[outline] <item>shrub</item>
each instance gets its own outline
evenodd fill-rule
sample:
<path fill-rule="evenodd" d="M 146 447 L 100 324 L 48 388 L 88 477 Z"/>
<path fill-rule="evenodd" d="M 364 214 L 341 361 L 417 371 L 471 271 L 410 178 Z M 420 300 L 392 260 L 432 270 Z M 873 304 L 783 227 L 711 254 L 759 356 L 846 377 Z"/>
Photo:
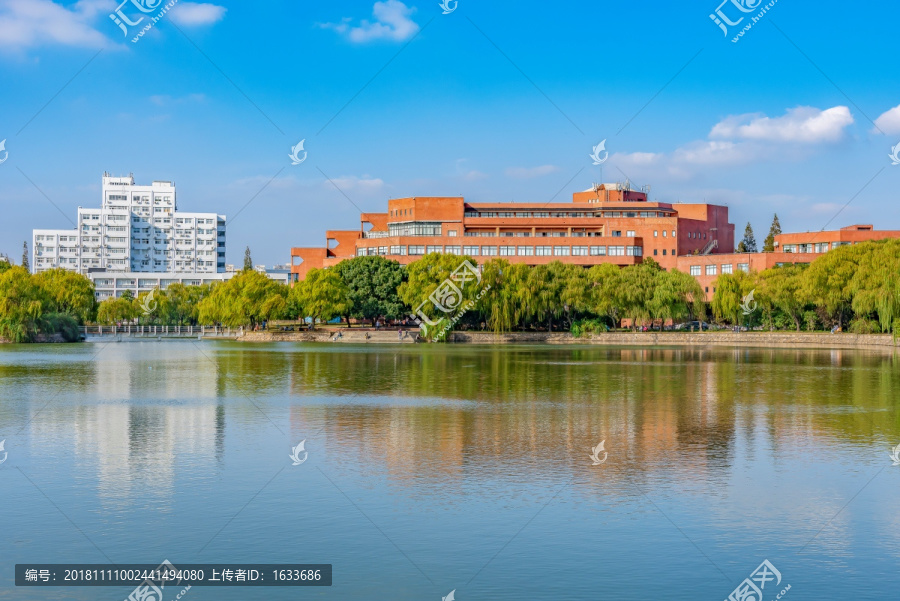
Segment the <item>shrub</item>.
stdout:
<path fill-rule="evenodd" d="M 59 333 L 66 342 L 75 342 L 79 340 L 80 334 L 78 323 L 71 315 L 64 313 L 47 313 L 40 318 L 39 325 L 39 331 L 43 334 L 51 335 Z"/>
<path fill-rule="evenodd" d="M 859 334 L 872 334 L 881 332 L 881 328 L 877 321 L 862 317 L 856 317 L 851 321 L 849 329 L 852 333 Z"/>
<path fill-rule="evenodd" d="M 600 319 L 587 319 L 583 320 L 577 320 L 573 322 L 570 330 L 573 335 L 577 338 L 585 337 L 589 334 L 607 332 L 609 329 L 607 325 Z"/>
<path fill-rule="evenodd" d="M 806 325 L 808 331 L 813 332 L 816 328 L 817 323 L 818 319 L 818 316 L 816 312 L 812 310 L 808 310 L 803 315 L 803 319 Z"/>

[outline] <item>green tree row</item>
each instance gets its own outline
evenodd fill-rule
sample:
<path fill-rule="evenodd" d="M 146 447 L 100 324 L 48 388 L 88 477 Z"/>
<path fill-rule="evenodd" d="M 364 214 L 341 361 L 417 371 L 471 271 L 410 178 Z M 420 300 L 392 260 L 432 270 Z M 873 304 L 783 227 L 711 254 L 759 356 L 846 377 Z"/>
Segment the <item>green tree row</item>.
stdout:
<path fill-rule="evenodd" d="M 851 331 L 859 333 L 890 332 L 900 335 L 900 240 L 894 239 L 841 246 L 819 257 L 809 265 L 788 265 L 759 272 L 725 274 L 717 279 L 712 310 L 717 319 L 734 324 L 751 323 L 775 329 L 791 328 L 799 331 L 804 326 L 810 330 L 820 327 L 849 327 Z M 752 291 L 753 299 L 750 303 L 745 301 Z"/>

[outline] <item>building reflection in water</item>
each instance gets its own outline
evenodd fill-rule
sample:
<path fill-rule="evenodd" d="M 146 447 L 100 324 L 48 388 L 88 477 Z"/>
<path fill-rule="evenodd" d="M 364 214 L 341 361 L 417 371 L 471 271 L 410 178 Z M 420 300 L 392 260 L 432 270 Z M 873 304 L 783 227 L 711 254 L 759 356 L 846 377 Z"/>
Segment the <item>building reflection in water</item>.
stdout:
<path fill-rule="evenodd" d="M 76 461 L 96 465 L 99 498 L 106 505 L 128 505 L 137 499 L 164 500 L 172 497 L 177 475 L 176 466 L 221 462 L 225 443 L 225 410 L 218 398 L 217 370 L 214 363 L 198 355 L 196 349 L 166 345 L 167 349 L 149 353 L 142 347 L 139 361 L 128 347 L 121 353 L 106 352 L 89 364 L 77 397 L 89 399 L 91 404 L 73 406 L 64 404 L 67 394 L 59 394 L 59 404 L 36 414 L 30 425 L 33 453 L 60 445 L 73 450 Z M 118 351 L 124 344 L 112 347 Z"/>

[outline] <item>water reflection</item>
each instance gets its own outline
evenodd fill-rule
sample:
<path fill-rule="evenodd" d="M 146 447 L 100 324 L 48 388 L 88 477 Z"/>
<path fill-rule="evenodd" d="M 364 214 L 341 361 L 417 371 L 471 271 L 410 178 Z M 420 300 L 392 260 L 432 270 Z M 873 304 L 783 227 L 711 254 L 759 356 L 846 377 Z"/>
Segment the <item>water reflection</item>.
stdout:
<path fill-rule="evenodd" d="M 41 382 L 66 380 L 61 394 L 47 410 L 37 412 L 44 399 L 32 398 L 30 432 L 33 451 L 71 439 L 77 457 L 95 457 L 100 490 L 105 498 L 129 497 L 136 480 L 159 495 L 170 494 L 178 453 L 215 463 L 224 456 L 226 423 L 245 424 L 286 418 L 297 437 L 319 431 L 335 455 L 353 456 L 366 470 L 379 470 L 398 481 L 459 476 L 471 465 L 501 478 L 526 465 L 543 470 L 579 470 L 586 462 L 589 447 L 604 439 L 611 458 L 606 471 L 635 477 L 722 478 L 733 462 L 737 436 L 778 448 L 798 439 L 867 443 L 896 436 L 898 373 L 893 356 L 858 352 L 766 349 L 667 349 L 554 347 L 333 347 L 290 345 L 262 347 L 231 344 L 145 343 L 115 345 L 95 357 L 67 355 L 62 364 L 41 360 L 25 371 L 18 362 L 2 361 L 3 392 L 32 389 Z"/>

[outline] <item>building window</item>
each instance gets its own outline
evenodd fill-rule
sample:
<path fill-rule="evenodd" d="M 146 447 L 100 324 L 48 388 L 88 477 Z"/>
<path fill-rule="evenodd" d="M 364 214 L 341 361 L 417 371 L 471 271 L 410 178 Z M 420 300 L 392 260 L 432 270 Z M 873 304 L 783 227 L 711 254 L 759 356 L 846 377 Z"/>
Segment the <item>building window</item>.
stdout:
<path fill-rule="evenodd" d="M 389 254 L 392 255 L 405 255 L 405 247 L 403 246 L 390 246 L 390 250 Z"/>
<path fill-rule="evenodd" d="M 717 266 L 714 264 L 709 264 L 705 266 L 705 275 L 709 276 L 718 274 L 717 273 Z"/>
<path fill-rule="evenodd" d="M 796 253 L 798 248 L 797 245 L 796 245 L 787 244 L 782 247 L 783 248 L 783 252 L 788 253 Z"/>
<path fill-rule="evenodd" d="M 516 250 L 515 246 L 499 246 L 499 256 L 515 256 L 515 250 Z"/>
<path fill-rule="evenodd" d="M 608 246 L 608 252 L 609 256 L 625 256 L 625 246 Z"/>
<path fill-rule="evenodd" d="M 638 246 L 626 246 L 626 256 L 642 256 L 642 247 Z"/>
<path fill-rule="evenodd" d="M 408 255 L 425 255 L 425 250 L 424 246 L 418 245 L 408 245 Z"/>
<path fill-rule="evenodd" d="M 495 256 L 498 254 L 498 250 L 497 246 L 481 246 L 481 254 L 484 256 Z"/>
<path fill-rule="evenodd" d="M 445 249 L 445 253 L 447 254 L 456 255 L 460 255 L 461 250 L 460 246 L 451 246 L 447 245 Z"/>
<path fill-rule="evenodd" d="M 572 246 L 572 256 L 588 256 L 588 246 Z"/>
<path fill-rule="evenodd" d="M 738 263 L 737 268 L 741 271 L 745 272 L 749 272 L 749 263 Z"/>
<path fill-rule="evenodd" d="M 667 256 L 667 251 L 668 250 L 664 249 L 662 251 L 663 256 Z"/>
<path fill-rule="evenodd" d="M 663 237 L 667 237 L 667 231 L 665 230 L 663 230 Z"/>
<path fill-rule="evenodd" d="M 570 246 L 553 246 L 553 252 L 554 256 L 570 256 Z"/>
<path fill-rule="evenodd" d="M 653 251 L 653 255 L 656 256 L 657 256 L 658 252 L 657 249 L 654 249 Z"/>
<path fill-rule="evenodd" d="M 519 256 L 534 256 L 534 247 L 528 246 L 518 246 L 517 250 Z M 542 247 L 537 247 L 540 248 Z M 550 247 L 545 247 L 548 248 Z"/>
<path fill-rule="evenodd" d="M 552 256 L 552 246 L 536 246 L 536 256 Z"/>
<path fill-rule="evenodd" d="M 633 230 L 630 230 L 626 231 L 626 237 L 635 237 L 635 231 Z"/>
<path fill-rule="evenodd" d="M 690 266 L 690 275 L 693 276 L 700 276 L 701 274 L 701 266 L 699 265 L 694 265 Z"/>
<path fill-rule="evenodd" d="M 656 230 L 653 231 L 653 236 L 656 237 L 658 237 L 658 231 Z"/>
<path fill-rule="evenodd" d="M 672 234 L 671 234 L 673 238 L 676 237 L 676 230 L 672 230 Z"/>
<path fill-rule="evenodd" d="M 799 247 L 798 252 L 803 253 L 812 253 L 813 251 L 813 246 L 810 242 L 806 244 L 800 244 Z"/>
<path fill-rule="evenodd" d="M 438 245 L 430 245 L 426 246 L 426 254 L 436 253 L 440 253 L 443 252 L 443 247 Z"/>
<path fill-rule="evenodd" d="M 442 235 L 441 224 L 438 222 L 408 222 L 404 223 L 392 223 L 388 224 L 388 236 L 438 236 Z"/>
<path fill-rule="evenodd" d="M 357 256 L 365 256 L 366 254 L 366 249 L 364 248 L 358 248 L 357 251 Z"/>
<path fill-rule="evenodd" d="M 387 253 L 388 248 L 386 247 L 378 247 L 378 254 L 381 255 L 386 255 Z"/>
<path fill-rule="evenodd" d="M 622 233 L 622 232 L 618 230 L 615 230 L 611 232 L 612 237 L 621 237 Z"/>
<path fill-rule="evenodd" d="M 480 246 L 463 246 L 463 254 L 470 256 L 480 256 Z"/>
<path fill-rule="evenodd" d="M 448 230 L 448 236 L 452 237 L 456 237 L 457 235 L 457 230 Z"/>
<path fill-rule="evenodd" d="M 606 256 L 606 246 L 590 246 L 590 256 Z"/>

